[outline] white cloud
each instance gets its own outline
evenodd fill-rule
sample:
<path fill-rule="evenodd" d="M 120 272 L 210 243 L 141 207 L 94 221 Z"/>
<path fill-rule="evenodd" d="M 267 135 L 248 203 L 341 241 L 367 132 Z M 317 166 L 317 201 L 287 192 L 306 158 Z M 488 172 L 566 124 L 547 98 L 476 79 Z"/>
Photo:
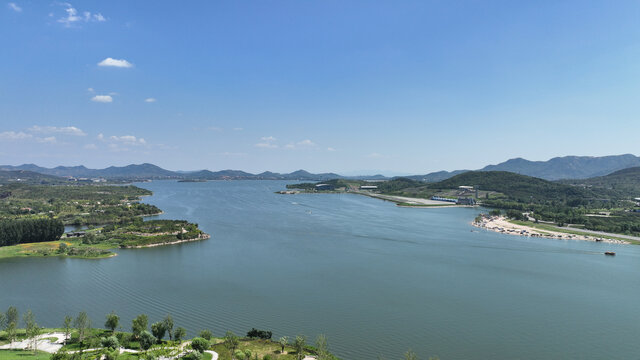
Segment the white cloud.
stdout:
<path fill-rule="evenodd" d="M 109 103 L 113 102 L 113 100 L 112 96 L 108 95 L 97 95 L 92 98 L 91 97 L 91 101 L 103 103 Z"/>
<path fill-rule="evenodd" d="M 39 142 L 42 143 L 52 143 L 52 144 L 57 142 L 56 138 L 53 136 L 50 137 L 40 138 L 35 139 Z"/>
<path fill-rule="evenodd" d="M 316 144 L 310 140 L 308 138 L 297 143 L 297 145 L 302 146 L 316 146 Z"/>
<path fill-rule="evenodd" d="M 98 66 L 107 67 L 128 68 L 134 67 L 133 66 L 133 64 L 124 59 L 114 59 L 110 57 L 108 57 L 103 60 L 97 64 Z"/>
<path fill-rule="evenodd" d="M 87 90 L 88 92 L 93 93 L 94 91 L 95 90 L 91 87 L 90 86 Z"/>
<path fill-rule="evenodd" d="M 285 145 L 285 148 L 288 149 L 294 149 L 295 147 L 295 145 L 293 144 L 289 144 Z"/>
<path fill-rule="evenodd" d="M 105 22 L 106 18 L 100 13 L 93 14 L 88 11 L 84 11 L 81 16 L 78 14 L 78 10 L 73 7 L 70 3 L 62 3 L 61 5 L 65 6 L 66 16 L 56 20 L 60 23 L 64 24 L 65 27 L 71 27 L 75 24 L 85 22 L 83 23 L 94 22 Z"/>
<path fill-rule="evenodd" d="M 149 103 L 155 103 L 157 100 L 154 98 L 146 98 L 144 101 L 144 102 Z"/>
<path fill-rule="evenodd" d="M 102 141 L 104 140 L 104 136 L 101 132 L 100 134 L 98 134 L 97 138 L 98 140 Z"/>
<path fill-rule="evenodd" d="M 240 131 L 245 130 L 241 127 L 237 127 L 232 129 L 235 131 Z"/>
<path fill-rule="evenodd" d="M 212 131 L 217 132 L 222 132 L 223 130 L 222 128 L 214 126 L 211 126 L 206 129 Z"/>
<path fill-rule="evenodd" d="M 7 5 L 10 9 L 15 11 L 16 12 L 22 12 L 22 8 L 17 5 L 17 4 L 13 2 L 9 2 Z"/>
<path fill-rule="evenodd" d="M 266 142 L 264 143 L 259 143 L 255 144 L 255 147 L 264 148 L 278 148 L 278 145 Z"/>
<path fill-rule="evenodd" d="M 113 136 L 109 137 L 109 140 L 116 142 L 125 144 L 130 145 L 145 145 L 147 144 L 145 139 L 143 138 L 137 138 L 136 136 L 130 135 L 125 135 L 121 136 Z"/>
<path fill-rule="evenodd" d="M 35 125 L 26 130 L 30 132 L 45 133 L 58 133 L 67 135 L 80 136 L 86 136 L 87 134 L 79 128 L 72 126 L 66 127 L 44 126 L 39 126 Z"/>
<path fill-rule="evenodd" d="M 22 132 L 6 131 L 4 132 L 0 132 L 0 139 L 3 140 L 20 140 L 32 138 L 33 136 L 30 134 Z"/>
<path fill-rule="evenodd" d="M 265 136 L 267 137 L 262 137 L 261 140 L 269 142 L 272 142 L 278 140 L 275 137 L 271 136 Z"/>
<path fill-rule="evenodd" d="M 97 149 L 97 148 L 96 144 L 90 143 L 92 144 L 88 144 L 84 145 L 84 149 L 93 150 Z"/>
<path fill-rule="evenodd" d="M 329 147 L 328 146 L 327 151 L 334 152 L 336 151 L 336 149 L 331 147 Z"/>

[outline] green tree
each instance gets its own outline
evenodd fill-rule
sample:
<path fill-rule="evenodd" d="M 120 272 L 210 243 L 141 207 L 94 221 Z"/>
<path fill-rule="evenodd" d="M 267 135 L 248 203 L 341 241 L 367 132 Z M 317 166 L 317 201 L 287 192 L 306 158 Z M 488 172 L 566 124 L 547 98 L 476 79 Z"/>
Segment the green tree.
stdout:
<path fill-rule="evenodd" d="M 166 328 L 165 327 L 164 322 L 156 322 L 151 325 L 151 331 L 155 338 L 157 339 L 158 343 L 160 343 L 164 337 L 166 332 Z"/>
<path fill-rule="evenodd" d="M 135 338 L 139 338 L 139 337 L 142 332 L 143 331 L 147 330 L 148 324 L 148 316 L 145 314 L 141 314 L 132 320 L 132 332 Z"/>
<path fill-rule="evenodd" d="M 192 341 L 191 345 L 194 350 L 198 352 L 203 353 L 204 351 L 209 349 L 211 345 L 209 341 L 205 339 L 200 337 L 197 337 L 192 339 Z"/>
<path fill-rule="evenodd" d="M 163 321 L 164 325 L 170 339 L 171 340 L 173 340 L 173 331 L 174 323 L 172 318 L 170 314 L 167 314 L 167 315 Z"/>
<path fill-rule="evenodd" d="M 404 355 L 405 360 L 418 360 L 418 358 L 415 352 L 413 352 L 410 348 Z"/>
<path fill-rule="evenodd" d="M 0 329 L 5 329 L 6 327 L 6 315 L 4 313 L 0 312 Z"/>
<path fill-rule="evenodd" d="M 101 341 L 102 346 L 109 349 L 114 350 L 119 348 L 120 344 L 117 337 L 115 336 L 109 336 L 111 337 L 103 338 Z"/>
<path fill-rule="evenodd" d="M 31 346 L 34 351 L 34 354 L 37 354 L 38 337 L 42 331 L 35 321 L 35 318 L 31 310 L 27 310 L 27 311 L 23 316 L 23 321 L 25 325 L 25 330 L 26 336 L 31 342 Z"/>
<path fill-rule="evenodd" d="M 301 335 L 297 335 L 294 341 L 294 348 L 296 352 L 296 359 L 298 360 L 302 360 L 304 357 L 304 351 L 306 344 L 306 339 L 305 337 Z"/>
<path fill-rule="evenodd" d="M 210 341 L 213 336 L 212 332 L 210 330 L 204 329 L 206 330 L 201 330 L 199 334 L 199 337 L 203 338 Z"/>
<path fill-rule="evenodd" d="M 149 349 L 155 342 L 155 338 L 150 332 L 146 330 L 142 330 L 139 335 L 139 339 L 140 347 L 145 351 Z"/>
<path fill-rule="evenodd" d="M 110 329 L 112 333 L 114 333 L 116 328 L 118 327 L 120 318 L 115 312 L 116 311 L 112 311 L 111 313 L 106 315 L 105 328 Z"/>
<path fill-rule="evenodd" d="M 9 322 L 6 328 L 7 339 L 10 341 L 10 347 L 11 347 L 13 343 L 17 338 L 17 324 L 14 322 Z"/>
<path fill-rule="evenodd" d="M 6 312 L 6 321 L 7 327 L 10 323 L 14 323 L 17 327 L 19 320 L 19 314 L 17 308 L 13 306 L 10 306 Z"/>
<path fill-rule="evenodd" d="M 179 327 L 175 330 L 174 335 L 174 339 L 179 342 L 186 336 L 186 331 L 183 327 Z"/>
<path fill-rule="evenodd" d="M 65 344 L 70 337 L 71 330 L 71 326 L 73 322 L 73 317 L 66 315 L 64 319 L 63 325 L 65 338 Z"/>
<path fill-rule="evenodd" d="M 330 358 L 330 354 L 328 348 L 328 341 L 326 336 L 322 334 L 320 334 L 316 339 L 317 359 L 320 360 L 329 360 Z"/>
<path fill-rule="evenodd" d="M 78 332 L 79 337 L 79 341 L 82 343 L 84 340 L 91 326 L 91 322 L 86 312 L 80 312 L 76 318 L 74 324 L 74 325 Z"/>
<path fill-rule="evenodd" d="M 238 346 L 239 344 L 239 340 L 237 336 L 231 331 L 227 331 L 224 337 L 224 346 L 233 354 Z"/>
<path fill-rule="evenodd" d="M 281 348 L 281 353 L 284 353 L 284 351 L 287 344 L 288 346 L 289 340 L 287 336 L 282 336 L 284 337 L 279 338 L 278 343 L 280 344 Z"/>

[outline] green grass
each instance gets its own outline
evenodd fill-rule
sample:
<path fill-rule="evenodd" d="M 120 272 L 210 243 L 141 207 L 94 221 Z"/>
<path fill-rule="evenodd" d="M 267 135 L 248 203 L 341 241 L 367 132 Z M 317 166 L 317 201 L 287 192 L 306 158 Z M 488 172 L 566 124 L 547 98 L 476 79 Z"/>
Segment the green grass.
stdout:
<path fill-rule="evenodd" d="M 241 339 L 237 349 L 244 351 L 250 350 L 253 358 L 254 354 L 258 354 L 258 358 L 262 359 L 263 356 L 268 354 L 272 356 L 273 359 L 284 360 L 291 360 L 295 359 L 295 350 L 289 346 L 285 347 L 285 354 L 280 354 L 280 350 L 281 348 L 279 344 L 275 342 L 267 340 L 257 340 Z M 219 354 L 219 360 L 231 360 L 231 352 L 225 347 L 223 343 L 218 343 L 212 346 L 213 350 Z"/>
<path fill-rule="evenodd" d="M 17 350 L 0 350 L 0 360 L 48 360 L 51 355 L 45 352 L 39 351 L 34 355 L 33 351 Z"/>
<path fill-rule="evenodd" d="M 528 221 L 512 220 L 507 220 L 511 223 L 518 225 L 527 226 L 535 228 L 541 230 L 564 233 L 568 234 L 586 236 L 602 238 L 624 241 L 629 242 L 632 244 L 640 244 L 639 241 L 632 240 L 619 237 L 607 235 L 594 234 L 577 230 L 566 228 L 559 228 L 553 225 L 537 223 L 532 222 Z"/>

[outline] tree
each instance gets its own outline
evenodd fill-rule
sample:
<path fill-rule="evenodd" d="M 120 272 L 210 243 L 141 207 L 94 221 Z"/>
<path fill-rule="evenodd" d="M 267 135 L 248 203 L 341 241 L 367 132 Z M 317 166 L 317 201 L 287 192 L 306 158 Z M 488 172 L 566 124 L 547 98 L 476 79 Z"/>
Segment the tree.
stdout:
<path fill-rule="evenodd" d="M 106 315 L 105 328 L 110 329 L 112 333 L 114 333 L 116 328 L 118 327 L 120 318 L 118 315 L 117 316 L 113 310 L 111 313 Z"/>
<path fill-rule="evenodd" d="M 200 337 L 197 337 L 192 339 L 192 341 L 191 345 L 194 350 L 198 352 L 203 353 L 204 351 L 209 349 L 211 345 L 209 341 L 205 339 Z"/>
<path fill-rule="evenodd" d="M 174 323 L 172 318 L 170 314 L 167 314 L 167 315 L 163 321 L 164 325 L 170 339 L 171 340 L 173 340 L 173 331 Z"/>
<path fill-rule="evenodd" d="M 27 339 L 30 339 L 32 344 L 32 349 L 34 350 L 34 354 L 37 354 L 37 348 L 38 336 L 40 335 L 41 331 L 39 327 L 35 322 L 35 318 L 31 310 L 27 310 L 27 311 L 23 316 L 23 321 L 25 325 L 25 331 Z"/>
<path fill-rule="evenodd" d="M 166 328 L 165 327 L 164 322 L 156 322 L 151 325 L 151 331 L 154 336 L 157 340 L 160 343 L 164 337 L 166 332 Z"/>
<path fill-rule="evenodd" d="M 279 338 L 278 343 L 280 344 L 281 348 L 281 353 L 284 353 L 285 346 L 288 345 L 289 340 L 287 336 L 282 336 L 284 337 Z"/>
<path fill-rule="evenodd" d="M 87 332 L 90 328 L 91 326 L 91 322 L 86 312 L 80 312 L 76 318 L 74 324 L 74 325 L 78 332 L 80 342 L 83 342 L 86 336 Z"/>
<path fill-rule="evenodd" d="M 13 343 L 17 338 L 17 324 L 14 322 L 9 322 L 6 328 L 7 337 L 10 342 L 10 347 L 11 347 Z"/>
<path fill-rule="evenodd" d="M 7 311 L 6 314 L 6 326 L 7 326 L 12 323 L 14 323 L 17 327 L 19 320 L 19 316 L 17 308 L 13 306 L 10 306 Z"/>
<path fill-rule="evenodd" d="M 326 335 L 320 334 L 316 339 L 317 359 L 320 360 L 329 360 L 330 358 L 330 354 L 328 348 L 328 343 Z"/>
<path fill-rule="evenodd" d="M 132 332 L 135 338 L 139 338 L 139 337 L 142 332 L 142 331 L 146 331 L 148 326 L 148 318 L 146 314 L 141 314 L 132 320 Z"/>
<path fill-rule="evenodd" d="M 183 327 L 179 327 L 175 330 L 174 335 L 174 339 L 179 342 L 186 336 L 186 331 Z"/>
<path fill-rule="evenodd" d="M 63 325 L 65 338 L 65 344 L 68 339 L 69 339 L 71 331 L 71 324 L 73 323 L 73 319 L 71 316 L 67 315 L 66 315 L 64 319 Z"/>
<path fill-rule="evenodd" d="M 203 338 L 210 341 L 213 336 L 212 332 L 210 330 L 204 329 L 206 330 L 201 330 L 199 334 L 199 337 Z"/>
<path fill-rule="evenodd" d="M 101 341 L 102 346 L 106 348 L 108 348 L 112 350 L 118 349 L 120 346 L 120 344 L 117 337 L 115 336 L 109 336 L 111 337 L 103 338 Z"/>
<path fill-rule="evenodd" d="M 0 312 L 0 329 L 5 329 L 6 327 L 6 315 L 4 313 Z"/>
<path fill-rule="evenodd" d="M 224 337 L 224 346 L 228 349 L 229 349 L 232 354 L 234 353 L 239 344 L 239 340 L 237 336 L 231 331 L 227 331 Z"/>
<path fill-rule="evenodd" d="M 304 351 L 306 344 L 306 339 L 305 337 L 301 335 L 297 335 L 294 341 L 294 348 L 296 352 L 296 359 L 298 360 L 302 360 L 304 356 Z"/>
<path fill-rule="evenodd" d="M 155 339 L 153 335 L 148 331 L 146 330 L 142 330 L 139 335 L 139 340 L 140 346 L 143 350 L 147 350 L 155 343 Z"/>
<path fill-rule="evenodd" d="M 415 352 L 414 352 L 410 349 L 404 354 L 405 360 L 418 360 L 418 358 Z"/>

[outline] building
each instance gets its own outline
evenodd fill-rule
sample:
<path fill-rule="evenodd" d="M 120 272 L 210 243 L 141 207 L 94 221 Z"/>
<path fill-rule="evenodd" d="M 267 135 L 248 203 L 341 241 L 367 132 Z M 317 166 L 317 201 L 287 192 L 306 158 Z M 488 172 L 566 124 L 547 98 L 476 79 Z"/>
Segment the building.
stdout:
<path fill-rule="evenodd" d="M 377 190 L 378 187 L 374 185 L 361 185 L 360 188 L 360 190 Z"/>
<path fill-rule="evenodd" d="M 457 204 L 462 205 L 475 205 L 476 203 L 475 199 L 468 197 L 459 197 L 456 202 Z"/>
<path fill-rule="evenodd" d="M 443 201 L 448 202 L 457 203 L 457 200 L 452 198 L 448 198 L 437 196 L 433 196 L 432 195 L 431 200 L 439 201 Z"/>

